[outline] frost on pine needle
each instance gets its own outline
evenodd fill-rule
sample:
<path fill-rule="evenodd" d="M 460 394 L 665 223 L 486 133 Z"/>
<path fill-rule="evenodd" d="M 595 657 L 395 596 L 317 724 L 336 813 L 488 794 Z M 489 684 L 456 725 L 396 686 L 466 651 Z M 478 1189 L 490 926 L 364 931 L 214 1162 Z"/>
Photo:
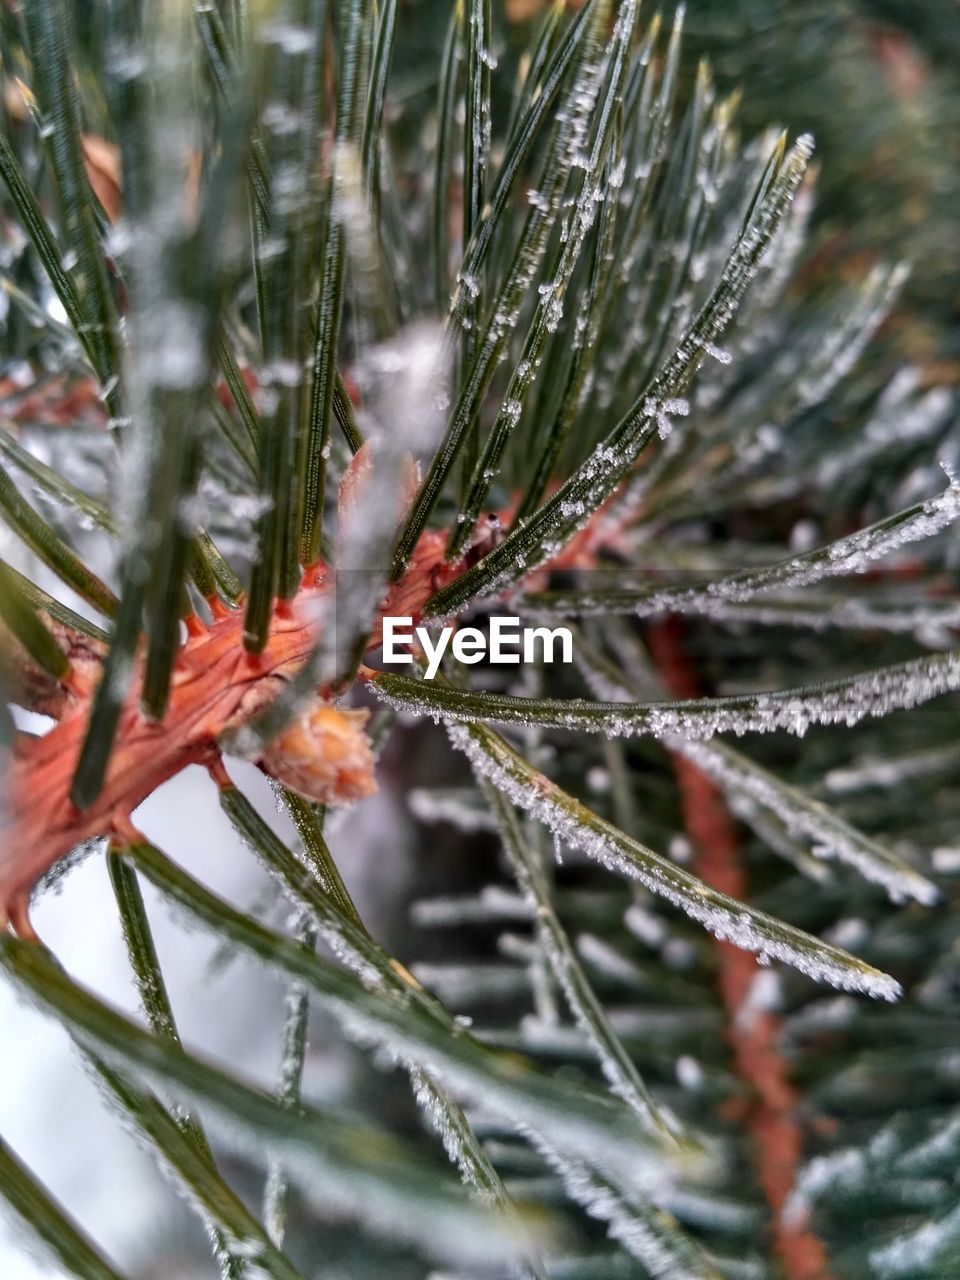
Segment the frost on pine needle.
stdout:
<path fill-rule="evenodd" d="M 848 375 L 856 365 L 872 336 L 889 313 L 909 274 L 909 266 L 899 263 L 891 269 L 879 266 L 874 268 L 861 288 L 857 304 L 827 336 L 815 353 L 797 387 L 800 404 L 805 407 L 824 400 Z"/>
<path fill-rule="evenodd" d="M 909 1140 L 912 1128 L 902 1117 L 881 1127 L 863 1146 L 850 1146 L 814 1159 L 801 1169 L 783 1211 L 790 1221 L 798 1221 L 834 1202 L 858 1204 L 879 1184 L 891 1186 L 897 1174 L 905 1180 L 901 1184 L 909 1196 L 911 1183 L 917 1192 L 922 1192 L 921 1178 L 942 1168 L 952 1170 L 956 1155 L 958 1126 L 954 1117 L 927 1141 L 912 1146 Z M 870 1275 L 890 1279 L 947 1273 L 940 1269 L 945 1259 L 948 1266 L 960 1235 L 960 1213 L 951 1210 L 912 1229 L 902 1230 L 868 1252 Z M 934 1158 L 931 1164 L 913 1161 L 919 1150 Z M 947 1161 L 940 1165 L 937 1155 Z"/>
<path fill-rule="evenodd" d="M 445 789 L 420 787 L 410 792 L 408 802 L 411 811 L 422 823 L 431 824 L 443 822 L 449 823 L 464 832 L 496 830 L 496 825 L 488 812 L 482 807 L 474 789 Z"/>
<path fill-rule="evenodd" d="M 837 485 L 846 485 L 855 477 L 891 454 L 933 441 L 949 423 L 956 406 L 956 397 L 947 387 L 934 387 L 921 391 L 922 371 L 914 366 L 907 366 L 895 375 L 880 397 L 875 410 L 861 430 L 848 442 L 842 439 L 815 467 L 817 483 L 828 490 Z"/>
<path fill-rule="evenodd" d="M 467 755 L 476 772 L 566 843 L 580 850 L 610 870 L 637 880 L 654 893 L 671 902 L 719 938 L 758 955 L 764 960 L 779 959 L 815 980 L 887 1000 L 897 1000 L 902 988 L 895 980 L 845 952 L 723 895 L 632 839 L 586 808 L 528 765 L 491 731 L 476 725 L 450 725 L 448 731 L 452 744 Z"/>
<path fill-rule="evenodd" d="M 628 1128 L 624 1120 L 629 1113 L 612 1108 L 601 1107 L 595 1094 L 578 1115 L 572 1107 L 564 1115 L 557 1112 L 555 1101 L 537 1097 L 537 1089 L 527 1090 L 503 1068 L 491 1074 L 482 1068 L 479 1054 L 471 1065 L 469 1054 L 448 1052 L 439 1045 L 433 1054 L 399 1027 L 391 1036 L 357 1009 L 343 1011 L 343 1025 L 357 1045 L 376 1046 L 400 1066 L 424 1069 L 460 1097 L 482 1102 L 483 1108 L 526 1135 L 534 1135 L 563 1152 L 568 1158 L 583 1159 L 634 1181 L 636 1185 L 649 1191 L 673 1175 L 670 1166 L 670 1153 L 632 1118 Z M 622 1140 L 617 1147 L 613 1136 L 619 1131 Z"/>
<path fill-rule="evenodd" d="M 531 909 L 526 899 L 518 894 L 492 884 L 475 896 L 438 897 L 418 900 L 411 906 L 411 920 L 421 928 L 447 928 L 470 924 L 484 924 L 521 921 L 525 922 L 531 920 Z M 493 823 L 489 822 L 489 829 L 493 830 Z"/>
<path fill-rule="evenodd" d="M 943 1265 L 951 1266 L 960 1242 L 960 1205 L 941 1216 L 899 1236 L 887 1243 L 870 1250 L 869 1261 L 877 1280 L 905 1280 L 921 1274 L 932 1274 Z"/>
<path fill-rule="evenodd" d="M 386 703 L 440 719 L 462 722 L 480 721 L 602 733 L 609 737 L 653 736 L 657 738 L 708 739 L 720 733 L 748 734 L 783 730 L 802 737 L 812 725 L 854 725 L 868 717 L 881 717 L 898 710 L 913 708 L 960 687 L 960 653 L 954 652 L 921 658 L 821 684 L 757 694 L 731 695 L 681 701 L 641 703 L 545 700 L 449 689 L 390 675 L 378 676 L 372 686 Z M 607 690 L 619 688 L 614 682 L 607 682 Z"/>
<path fill-rule="evenodd" d="M 475 1166 L 467 1154 L 458 1133 L 450 1126 L 446 1110 L 439 1102 L 435 1086 L 423 1072 L 415 1067 L 410 1067 L 409 1072 L 417 1105 L 429 1124 L 440 1137 L 447 1155 L 453 1164 L 458 1169 L 465 1184 L 472 1187 L 486 1204 L 494 1204 L 493 1196 L 478 1178 Z"/>
<path fill-rule="evenodd" d="M 310 1012 L 308 988 L 302 983 L 294 981 L 288 988 L 285 1001 L 285 1019 L 276 1093 L 281 1104 L 294 1109 L 300 1101 L 305 1060 L 308 1049 L 307 1040 Z M 263 1218 L 270 1240 L 278 1249 L 282 1248 L 286 1230 L 288 1187 L 287 1178 L 281 1161 L 273 1157 L 268 1164 L 263 1197 Z M 311 949 L 316 945 L 316 935 L 308 916 L 298 921 L 297 932 L 303 947 Z"/>
<path fill-rule="evenodd" d="M 615 1095 L 619 1097 L 653 1129 L 665 1135 L 673 1133 L 673 1123 L 655 1105 L 633 1062 L 614 1032 L 606 1012 L 586 976 L 563 926 L 553 907 L 548 883 L 536 853 L 527 842 L 512 809 L 488 782 L 481 783 L 489 806 L 496 817 L 503 846 L 520 887 L 536 920 L 539 944 L 579 1028 L 596 1053 L 603 1073 Z"/>
<path fill-rule="evenodd" d="M 879 843 L 857 830 L 820 802 L 785 783 L 751 760 L 719 743 L 706 744 L 668 737 L 667 745 L 687 758 L 720 784 L 738 816 L 749 822 L 755 804 L 769 810 L 779 818 L 790 835 L 810 840 L 814 855 L 819 858 L 833 858 L 852 866 L 866 879 L 883 886 L 894 902 L 910 898 L 931 906 L 939 896 L 936 886 Z"/>
<path fill-rule="evenodd" d="M 471 599 L 488 597 L 554 557 L 608 499 L 657 430 L 657 418 L 644 410 L 648 401 L 658 406 L 684 391 L 705 358 L 703 342 L 716 342 L 730 327 L 738 305 L 801 180 L 813 148 L 812 137 L 803 134 L 785 156 L 779 147 L 767 166 L 773 181 L 750 211 L 749 218 L 728 255 L 716 283 L 697 314 L 661 364 L 651 382 L 626 411 L 614 428 L 528 521 L 519 522 L 499 546 L 450 585 L 437 592 L 428 605 L 428 612 L 442 618 Z"/>
<path fill-rule="evenodd" d="M 711 616 L 714 610 L 743 603 L 768 592 L 806 587 L 831 576 L 864 573 L 871 564 L 910 544 L 938 535 L 960 517 L 960 485 L 952 481 L 945 490 L 935 497 L 831 543 L 761 570 L 749 570 L 718 578 L 703 587 L 605 591 L 559 592 L 545 598 L 531 597 L 529 607 L 537 612 L 570 613 L 599 611 L 649 617 L 673 612 Z"/>
<path fill-rule="evenodd" d="M 799 595 L 725 604 L 711 601 L 709 612 L 711 621 L 741 626 L 747 622 L 763 626 L 800 628 L 818 632 L 830 631 L 877 630 L 893 634 L 912 635 L 918 642 L 933 648 L 949 647 L 951 630 L 960 626 L 960 603 L 927 599 L 915 603 L 893 596 L 887 599 L 864 597 L 827 597 L 805 592 Z"/>
<path fill-rule="evenodd" d="M 518 1066 L 514 1060 L 478 1042 L 445 1008 L 400 970 L 368 935 L 338 917 L 325 896 L 310 892 L 297 895 L 298 908 L 308 907 L 322 937 L 356 977 L 278 937 L 267 948 L 261 926 L 250 927 L 234 913 L 226 930 L 236 942 L 306 983 L 316 1004 L 330 1013 L 348 1036 L 361 1046 L 377 1049 L 406 1070 L 417 1069 L 449 1087 L 457 1096 L 476 1097 L 512 1125 L 521 1122 L 564 1151 L 650 1185 L 663 1178 L 670 1151 L 631 1115 L 594 1091 L 582 1091 L 559 1107 L 556 1084 L 549 1077 Z M 148 873 L 190 918 L 207 924 L 212 899 L 182 873 L 159 864 L 154 850 L 136 849 L 137 866 Z"/>
<path fill-rule="evenodd" d="M 655 1200 L 643 1201 L 632 1186 L 628 1189 L 590 1165 L 564 1156 L 532 1134 L 532 1143 L 558 1175 L 567 1193 L 593 1218 L 606 1224 L 608 1235 L 620 1243 L 631 1256 L 637 1259 L 656 1280 L 720 1280 L 721 1275 L 693 1241 L 678 1229 L 677 1225 Z"/>

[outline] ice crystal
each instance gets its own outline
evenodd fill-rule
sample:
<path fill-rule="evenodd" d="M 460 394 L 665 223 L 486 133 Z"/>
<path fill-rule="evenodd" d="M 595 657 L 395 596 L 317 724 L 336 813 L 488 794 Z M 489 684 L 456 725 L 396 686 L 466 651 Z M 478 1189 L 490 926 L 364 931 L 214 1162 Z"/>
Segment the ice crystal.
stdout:
<path fill-rule="evenodd" d="M 895 980 L 832 947 L 747 908 L 705 886 L 693 876 L 667 862 L 572 801 L 540 775 L 529 776 L 491 742 L 489 734 L 475 726 L 450 725 L 448 731 L 452 744 L 467 755 L 476 772 L 550 830 L 557 838 L 587 854 L 609 870 L 636 879 L 648 889 L 680 908 L 715 936 L 757 954 L 763 960 L 780 959 L 813 979 L 891 1001 L 899 996 L 901 987 Z"/>
<path fill-rule="evenodd" d="M 531 1140 L 559 1176 L 568 1194 L 592 1217 L 606 1224 L 609 1235 L 620 1243 L 629 1254 L 641 1262 L 648 1274 L 659 1280 L 707 1280 L 716 1273 L 687 1239 L 671 1229 L 671 1222 L 651 1203 L 643 1203 L 632 1190 L 628 1192 L 585 1162 L 567 1158 L 540 1139 L 535 1137 Z"/>
<path fill-rule="evenodd" d="M 466 722 L 476 720 L 581 731 L 592 730 L 610 737 L 652 736 L 660 739 L 675 737 L 690 741 L 708 739 L 720 733 L 743 734 L 784 730 L 801 737 L 813 725 L 854 725 L 868 717 L 880 717 L 897 710 L 912 708 L 943 694 L 960 689 L 960 651 L 921 658 L 821 684 L 757 694 L 730 695 L 684 702 L 596 703 L 580 700 L 548 702 L 500 695 L 466 694 L 451 697 L 416 686 L 400 688 L 398 680 L 376 682 L 375 692 L 389 704 L 439 719 Z"/>
<path fill-rule="evenodd" d="M 707 744 L 668 737 L 667 743 L 717 781 L 729 797 L 747 799 L 747 811 L 738 808 L 738 814 L 749 822 L 751 804 L 757 804 L 774 812 L 791 835 L 811 840 L 816 857 L 835 858 L 854 867 L 867 879 L 883 886 L 895 902 L 909 896 L 929 906 L 938 899 L 937 887 L 893 855 L 879 843 L 851 826 L 821 803 L 786 784 L 747 758 L 721 744 Z"/>

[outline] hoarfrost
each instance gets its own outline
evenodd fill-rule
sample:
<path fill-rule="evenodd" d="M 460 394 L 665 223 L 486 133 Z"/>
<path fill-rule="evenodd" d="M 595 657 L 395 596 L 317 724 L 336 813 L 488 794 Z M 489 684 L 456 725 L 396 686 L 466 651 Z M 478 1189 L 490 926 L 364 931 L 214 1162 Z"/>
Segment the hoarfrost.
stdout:
<path fill-rule="evenodd" d="M 463 722 L 480 721 L 603 733 L 606 737 L 652 736 L 661 739 L 673 736 L 688 741 L 709 739 L 720 733 L 744 734 L 782 730 L 801 736 L 813 725 L 843 724 L 851 727 L 867 717 L 881 717 L 897 710 L 909 709 L 960 687 L 960 651 L 929 656 L 816 685 L 757 694 L 731 695 L 681 702 L 599 703 L 577 700 L 548 702 L 504 695 L 460 693 L 454 698 L 445 698 L 442 690 L 415 691 L 398 677 L 378 679 L 372 686 L 378 696 L 392 706 L 440 719 Z"/>
<path fill-rule="evenodd" d="M 910 1278 L 920 1275 L 931 1275 L 938 1260 L 946 1261 L 944 1254 L 948 1247 L 952 1251 L 960 1240 L 960 1204 L 933 1222 L 927 1222 L 915 1230 L 900 1236 L 869 1253 L 869 1261 L 873 1274 L 880 1280 L 893 1280 L 898 1277 Z"/>
<path fill-rule="evenodd" d="M 902 861 L 876 841 L 859 831 L 818 801 L 787 784 L 747 758 L 721 744 L 693 742 L 668 737 L 667 744 L 712 777 L 730 798 L 748 801 L 745 805 L 735 804 L 736 813 L 749 823 L 753 803 L 760 805 L 776 814 L 790 835 L 812 841 L 814 855 L 823 858 L 834 858 L 855 868 L 865 879 L 883 886 L 895 902 L 910 897 L 930 906 L 939 899 L 936 886 Z"/>
<path fill-rule="evenodd" d="M 540 903 L 537 914 L 540 938 L 555 977 L 561 988 L 580 1031 L 592 1048 L 613 1094 L 621 1099 L 646 1124 L 667 1125 L 652 1101 L 629 1056 L 620 1044 L 604 1010 L 583 973 L 561 925 L 546 903 Z"/>
<path fill-rule="evenodd" d="M 681 1055 L 677 1060 L 675 1066 L 676 1075 L 678 1083 L 685 1089 L 692 1091 L 698 1090 L 702 1086 L 704 1079 L 704 1073 L 702 1067 L 698 1061 L 689 1055 Z"/>
<path fill-rule="evenodd" d="M 464 272 L 459 277 L 459 282 L 469 298 L 475 299 L 479 296 L 480 290 L 480 281 L 476 276 L 470 273 Z"/>
<path fill-rule="evenodd" d="M 481 1202 L 490 1205 L 494 1201 L 491 1192 L 480 1183 L 475 1163 L 465 1148 L 461 1136 L 450 1122 L 449 1111 L 442 1096 L 438 1094 L 435 1084 L 418 1068 L 409 1066 L 408 1071 L 417 1104 L 432 1128 L 438 1135 L 449 1160 L 459 1172 L 465 1184 L 471 1187 Z"/>
<path fill-rule="evenodd" d="M 763 569 L 745 571 L 716 579 L 704 587 L 659 589 L 649 592 L 578 593 L 574 596 L 559 593 L 549 607 L 551 612 L 601 611 L 647 617 L 668 613 L 712 615 L 717 606 L 742 603 L 768 591 L 808 586 L 827 577 L 864 572 L 869 565 L 909 544 L 939 534 L 960 516 L 960 485 L 953 481 L 941 494 L 825 546 Z M 646 410 L 652 417 L 666 411 L 666 406 L 648 399 Z"/>
<path fill-rule="evenodd" d="M 342 1025 L 358 1044 L 383 1048 L 392 1063 L 426 1071 L 459 1095 L 483 1099 L 484 1107 L 526 1135 L 534 1134 L 572 1159 L 587 1159 L 606 1169 L 615 1170 L 647 1189 L 657 1185 L 664 1179 L 664 1148 L 653 1145 L 630 1114 L 603 1106 L 601 1120 L 597 1097 L 580 1097 L 579 1105 L 558 1110 L 556 1101 L 524 1087 L 523 1073 L 518 1077 L 515 1070 L 486 1070 L 479 1057 L 472 1066 L 464 1054 L 446 1051 L 442 1046 L 433 1055 L 416 1035 L 409 1035 L 397 1024 L 389 1034 L 385 1026 L 363 1014 L 356 1006 L 341 1006 L 338 1015 Z M 616 1144 L 612 1139 L 618 1130 L 623 1140 Z"/>
<path fill-rule="evenodd" d="M 441 897 L 417 900 L 411 908 L 411 920 L 419 927 L 450 927 L 478 923 L 484 924 L 511 921 L 528 922 L 533 916 L 528 900 L 520 895 L 497 886 L 487 886 L 476 896 Z"/>
<path fill-rule="evenodd" d="M 710 357 L 722 365 L 726 366 L 731 364 L 733 358 L 730 352 L 707 340 L 702 340 L 700 344 L 705 353 Z"/>
<path fill-rule="evenodd" d="M 631 1189 L 629 1193 L 585 1162 L 567 1158 L 536 1135 L 531 1135 L 531 1142 L 559 1176 L 567 1193 L 593 1218 L 607 1224 L 608 1233 L 657 1280 L 706 1280 L 716 1273 L 693 1243 L 676 1228 L 655 1205 L 641 1201 Z"/>
<path fill-rule="evenodd" d="M 526 777 L 505 744 L 500 752 L 488 733 L 477 726 L 448 725 L 451 743 L 466 754 L 477 773 L 545 826 L 559 839 L 578 849 L 612 872 L 636 879 L 655 894 L 664 897 L 720 939 L 768 959 L 779 959 L 812 978 L 845 990 L 859 991 L 880 999 L 895 1000 L 902 992 L 898 982 L 854 957 L 759 912 L 755 912 L 713 890 L 688 873 L 666 861 L 575 802 L 542 776 Z"/>
<path fill-rule="evenodd" d="M 944 846 L 940 846 L 931 851 L 931 860 L 933 868 L 938 874 L 953 875 L 960 873 L 960 848 Z"/>
<path fill-rule="evenodd" d="M 785 1222 L 794 1225 L 804 1222 L 808 1216 L 813 1202 L 835 1188 L 856 1189 L 863 1185 L 866 1171 L 866 1163 L 864 1152 L 858 1149 L 850 1148 L 812 1160 L 799 1175 L 784 1207 L 783 1214 Z"/>
<path fill-rule="evenodd" d="M 804 596 L 758 602 L 711 604 L 710 616 L 713 621 L 732 624 L 753 623 L 764 626 L 799 627 L 822 633 L 831 629 L 854 630 L 879 630 L 894 634 L 912 635 L 920 642 L 932 648 L 943 647 L 949 642 L 950 630 L 960 626 L 960 602 L 932 600 L 914 604 L 898 604 L 859 598 L 835 598 Z"/>
<path fill-rule="evenodd" d="M 496 825 L 489 813 L 477 804 L 475 791 L 465 789 L 439 789 L 417 788 L 410 793 L 408 801 L 410 810 L 421 822 L 430 823 L 447 822 L 466 832 L 496 830 Z"/>
<path fill-rule="evenodd" d="M 665 439 L 671 434 L 673 426 L 670 415 L 685 416 L 689 415 L 689 402 L 685 399 L 677 397 L 669 397 L 661 401 L 651 397 L 644 402 L 644 414 L 655 421 L 660 438 Z"/>

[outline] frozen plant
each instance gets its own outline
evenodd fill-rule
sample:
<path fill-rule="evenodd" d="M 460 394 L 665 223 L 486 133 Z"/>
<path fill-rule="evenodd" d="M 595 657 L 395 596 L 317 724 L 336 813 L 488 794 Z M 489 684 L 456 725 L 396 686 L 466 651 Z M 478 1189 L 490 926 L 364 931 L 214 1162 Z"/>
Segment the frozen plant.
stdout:
<path fill-rule="evenodd" d="M 829 125 L 845 106 L 767 97 L 747 34 L 718 41 L 704 2 L 662 17 L 629 0 L 505 5 L 509 22 L 495 23 L 489 0 L 201 2 L 26 0 L 3 8 L 0 261 L 0 649 L 4 687 L 0 956 L 3 981 L 65 1028 L 104 1094 L 202 1225 L 219 1275 L 294 1280 L 308 1275 L 809 1280 L 956 1275 L 956 871 L 958 433 L 951 360 L 931 358 L 928 263 L 869 262 L 840 251 L 831 165 L 847 168 Z M 281 977 L 284 1003 L 273 1088 L 182 1037 L 150 924 L 158 899 L 221 948 Z M 897 87 L 859 120 L 866 139 L 925 119 L 924 79 L 888 33 L 861 47 L 861 7 L 737 3 L 730 24 L 767 33 L 762 65 L 789 66 L 800 14 L 833 85 L 830 31 L 864 83 L 887 74 Z M 79 983 L 44 946 L 41 896 L 55 880 L 72 908 L 71 868 L 85 855 L 105 861 L 143 1018 L 137 1022 Z M 192 766 L 204 770 L 211 794 L 277 892 L 242 908 L 199 881 L 189 848 L 160 850 L 137 828 L 138 805 Z M 59 1272 L 82 1277 L 132 1276 L 144 1260 L 112 1255 L 0 1139 L 0 1194 Z M 535 639 L 507 666 L 474 660 L 504 619 Z M 175 1203 L 144 1206 L 134 1234 L 172 1271 L 159 1231 Z M 246 794 L 251 763 L 270 778 L 280 818 Z M 808 114 L 827 134 L 818 180 Z M 367 925 L 393 911 L 391 950 Z M 317 1082 L 338 1047 L 335 1097 Z M 408 665 L 389 670 L 398 621 Z"/>

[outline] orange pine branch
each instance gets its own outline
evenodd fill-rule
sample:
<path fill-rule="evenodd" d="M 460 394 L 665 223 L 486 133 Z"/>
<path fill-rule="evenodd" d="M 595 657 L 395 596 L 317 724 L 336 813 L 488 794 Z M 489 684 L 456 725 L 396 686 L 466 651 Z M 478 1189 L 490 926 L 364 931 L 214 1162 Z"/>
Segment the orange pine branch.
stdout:
<path fill-rule="evenodd" d="M 55 862 L 84 840 L 123 831 L 133 810 L 159 786 L 191 764 L 209 764 L 218 757 L 221 734 L 239 728 L 270 703 L 308 657 L 317 640 L 316 616 L 330 584 L 323 572 L 308 572 L 296 600 L 275 614 L 269 641 L 262 654 L 251 655 L 243 647 L 243 614 L 219 609 L 210 627 L 193 620 L 174 667 L 168 711 L 161 722 L 149 720 L 141 711 L 142 657 L 123 708 L 115 745 L 99 797 L 90 807 L 80 811 L 68 798 L 71 780 L 86 731 L 90 704 L 100 674 L 100 654 L 85 644 L 58 696 L 49 695 L 43 708 L 57 715 L 59 723 L 41 738 L 18 736 L 7 780 L 7 820 L 0 860 L 0 927 L 8 921 L 22 936 L 35 937 L 28 915 L 29 894 L 36 883 Z M 279 776 L 286 768 L 297 789 L 329 803 L 346 803 L 373 791 L 373 760 L 357 714 L 324 705 L 308 707 L 263 754 L 262 767 Z M 459 570 L 443 563 L 444 536 L 426 533 L 403 580 L 389 591 L 382 611 L 418 615 L 429 595 Z M 379 643 L 379 619 L 370 638 L 371 647 Z"/>

